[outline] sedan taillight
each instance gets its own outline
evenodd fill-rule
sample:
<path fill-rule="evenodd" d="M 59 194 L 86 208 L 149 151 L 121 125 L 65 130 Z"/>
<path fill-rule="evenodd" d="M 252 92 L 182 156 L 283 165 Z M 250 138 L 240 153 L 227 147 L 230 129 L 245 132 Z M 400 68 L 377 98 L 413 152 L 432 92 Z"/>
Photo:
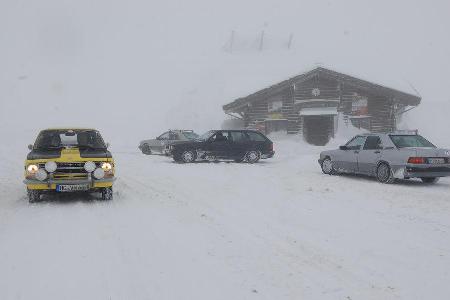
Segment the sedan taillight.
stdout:
<path fill-rule="evenodd" d="M 424 164 L 426 163 L 426 159 L 423 157 L 411 157 L 408 159 L 408 163 L 411 164 Z"/>

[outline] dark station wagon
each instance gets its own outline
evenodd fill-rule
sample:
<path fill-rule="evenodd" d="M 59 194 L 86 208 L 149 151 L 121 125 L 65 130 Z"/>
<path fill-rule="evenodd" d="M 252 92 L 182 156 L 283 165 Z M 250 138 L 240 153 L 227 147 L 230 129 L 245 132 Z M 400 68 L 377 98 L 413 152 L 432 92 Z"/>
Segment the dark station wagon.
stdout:
<path fill-rule="evenodd" d="M 212 130 L 207 132 L 195 140 L 176 144 L 170 147 L 170 152 L 175 162 L 190 163 L 199 160 L 207 160 L 211 161 L 226 160 L 231 160 L 238 162 L 256 163 L 261 159 L 266 159 L 274 156 L 273 142 L 263 134 L 257 131 L 249 130 Z"/>

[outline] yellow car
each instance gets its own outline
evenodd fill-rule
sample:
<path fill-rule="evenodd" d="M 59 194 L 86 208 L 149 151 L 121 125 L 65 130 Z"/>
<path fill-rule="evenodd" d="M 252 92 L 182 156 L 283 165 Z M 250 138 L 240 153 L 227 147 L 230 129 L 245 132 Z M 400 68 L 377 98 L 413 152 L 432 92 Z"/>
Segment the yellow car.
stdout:
<path fill-rule="evenodd" d="M 80 192 L 101 192 L 102 200 L 110 200 L 114 197 L 112 188 L 115 178 L 115 166 L 111 153 L 107 150 L 108 146 L 104 141 L 99 132 L 93 129 L 58 128 L 56 129 L 47 129 L 40 132 L 34 144 L 29 146 L 30 151 L 25 162 L 25 181 L 29 202 L 36 202 L 40 200 L 42 194 L 51 193 Z"/>

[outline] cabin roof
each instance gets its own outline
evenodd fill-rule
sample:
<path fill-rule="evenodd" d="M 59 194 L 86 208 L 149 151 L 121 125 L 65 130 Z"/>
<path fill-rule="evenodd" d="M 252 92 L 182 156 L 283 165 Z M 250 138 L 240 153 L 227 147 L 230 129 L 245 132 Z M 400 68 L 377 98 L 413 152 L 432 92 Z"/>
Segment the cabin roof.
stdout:
<path fill-rule="evenodd" d="M 315 76 L 319 75 L 320 77 L 337 80 L 338 82 L 375 94 L 394 98 L 401 103 L 412 106 L 418 106 L 421 100 L 421 97 L 381 85 L 377 84 L 322 67 L 319 67 L 276 84 L 244 97 L 239 98 L 230 103 L 223 106 L 223 110 L 227 112 L 231 112 L 246 105 L 251 102 L 261 99 L 261 96 L 269 96 L 274 95 L 287 88 L 295 83 L 300 83 L 308 80 Z"/>

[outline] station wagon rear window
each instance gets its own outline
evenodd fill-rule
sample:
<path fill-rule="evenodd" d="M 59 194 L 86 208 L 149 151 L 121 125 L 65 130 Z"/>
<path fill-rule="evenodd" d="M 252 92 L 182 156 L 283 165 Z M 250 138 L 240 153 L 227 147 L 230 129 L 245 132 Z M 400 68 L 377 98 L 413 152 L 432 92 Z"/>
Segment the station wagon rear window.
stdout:
<path fill-rule="evenodd" d="M 261 142 L 262 141 L 266 141 L 266 139 L 262 134 L 255 132 L 247 132 L 247 134 L 249 137 L 251 141 L 257 141 Z"/>
<path fill-rule="evenodd" d="M 420 135 L 390 135 L 390 138 L 397 148 L 410 148 L 408 147 L 415 148 L 436 148 L 436 146 L 431 143 Z"/>

